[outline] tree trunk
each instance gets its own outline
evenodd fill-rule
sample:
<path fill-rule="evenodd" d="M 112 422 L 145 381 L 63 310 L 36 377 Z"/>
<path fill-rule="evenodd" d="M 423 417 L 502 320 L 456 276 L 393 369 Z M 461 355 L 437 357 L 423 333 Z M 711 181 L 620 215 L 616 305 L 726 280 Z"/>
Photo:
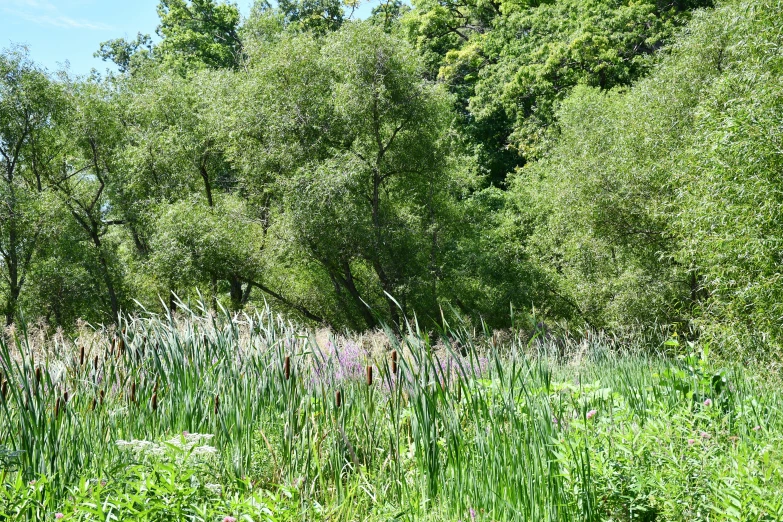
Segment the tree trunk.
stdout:
<path fill-rule="evenodd" d="M 138 254 L 146 257 L 149 252 L 149 248 L 146 242 L 141 237 L 132 221 L 128 220 L 129 229 L 135 245 Z"/>
<path fill-rule="evenodd" d="M 6 307 L 6 326 L 10 326 L 16 318 L 17 314 L 18 302 L 21 290 L 20 286 L 17 284 L 10 287 Z"/>
<path fill-rule="evenodd" d="M 243 282 L 239 278 L 235 276 L 231 276 L 229 279 L 229 284 L 230 296 L 232 308 L 235 311 L 241 310 L 243 306 L 243 299 L 244 295 L 243 286 Z"/>
<path fill-rule="evenodd" d="M 214 204 L 212 192 L 211 185 L 208 172 L 204 163 L 202 162 L 199 168 L 200 174 L 204 182 L 206 195 L 209 208 L 210 207 L 214 207 Z"/>
<path fill-rule="evenodd" d="M 377 322 L 372 312 L 362 298 L 355 285 L 349 263 L 345 262 L 343 265 L 343 270 L 344 274 L 339 277 L 341 283 L 351 296 L 359 309 L 366 323 L 368 328 L 372 328 L 376 326 Z"/>
<path fill-rule="evenodd" d="M 98 251 L 98 255 L 102 270 L 104 280 L 109 298 L 112 311 L 112 315 L 115 320 L 120 316 L 119 303 L 109 267 L 109 263 L 103 250 L 100 237 L 95 230 L 97 230 L 97 225 L 93 224 L 95 229 L 91 232 L 91 236 L 93 243 Z"/>
<path fill-rule="evenodd" d="M 249 287 L 255 286 L 262 291 L 270 295 L 276 299 L 298 311 L 307 318 L 319 323 L 324 323 L 325 321 L 320 317 L 316 315 L 303 306 L 292 302 L 277 292 L 270 289 L 264 285 L 251 280 L 248 284 Z"/>
<path fill-rule="evenodd" d="M 11 167 L 8 167 L 6 181 L 8 185 L 9 195 L 5 202 L 8 212 L 8 218 L 7 223 L 9 238 L 8 246 L 5 253 L 4 258 L 8 273 L 9 292 L 7 297 L 6 312 L 6 325 L 11 325 L 15 320 L 17 313 L 18 301 L 21 291 L 21 287 L 19 275 L 19 261 L 18 256 L 19 240 L 17 232 L 17 222 L 16 193 L 13 185 L 14 181 L 14 173 Z"/>

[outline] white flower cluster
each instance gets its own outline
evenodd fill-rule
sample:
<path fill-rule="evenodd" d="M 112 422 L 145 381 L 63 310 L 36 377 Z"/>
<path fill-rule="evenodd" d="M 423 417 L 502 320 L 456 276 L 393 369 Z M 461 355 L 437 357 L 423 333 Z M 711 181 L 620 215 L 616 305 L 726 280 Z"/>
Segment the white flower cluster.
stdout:
<path fill-rule="evenodd" d="M 216 448 L 205 443 L 215 435 L 183 432 L 182 434 L 160 443 L 144 440 L 134 439 L 130 441 L 116 440 L 118 449 L 132 451 L 136 458 L 142 460 L 172 460 L 179 464 L 189 459 L 206 460 L 218 453 Z"/>
<path fill-rule="evenodd" d="M 215 495 L 221 495 L 222 491 L 222 487 L 220 484 L 208 483 L 204 485 L 205 489 L 206 489 Z"/>
<path fill-rule="evenodd" d="M 163 446 L 150 441 L 134 439 L 130 441 L 119 440 L 115 442 L 119 449 L 132 451 L 136 457 L 166 457 L 166 448 Z"/>

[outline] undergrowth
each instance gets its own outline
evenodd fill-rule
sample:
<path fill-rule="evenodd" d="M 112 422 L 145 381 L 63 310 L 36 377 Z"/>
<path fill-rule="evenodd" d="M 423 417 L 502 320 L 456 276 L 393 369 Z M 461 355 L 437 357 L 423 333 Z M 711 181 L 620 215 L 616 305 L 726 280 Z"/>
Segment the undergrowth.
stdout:
<path fill-rule="evenodd" d="M 447 323 L 436 338 L 409 324 L 403 334 L 386 332 L 387 346 L 370 350 L 346 337 L 321 338 L 266 311 L 244 316 L 208 312 L 203 304 L 190 311 L 183 303 L 177 315 L 125 317 L 116 328 L 105 328 L 67 340 L 55 337 L 46 343 L 32 342 L 21 327 L 8 341 L 0 341 L 0 474 L 0 520 L 362 520 L 507 520 L 522 521 L 783 520 L 783 427 L 780 386 L 750 375 L 747 368 L 716 364 L 707 347 L 666 345 L 667 356 L 623 349 L 601 335 L 584 335 L 576 342 L 509 335 L 506 339 Z"/>

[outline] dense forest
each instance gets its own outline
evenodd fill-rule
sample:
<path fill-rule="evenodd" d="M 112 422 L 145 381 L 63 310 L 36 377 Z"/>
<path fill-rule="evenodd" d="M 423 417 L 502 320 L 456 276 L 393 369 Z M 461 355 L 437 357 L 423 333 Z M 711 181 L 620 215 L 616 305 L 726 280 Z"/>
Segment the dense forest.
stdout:
<path fill-rule="evenodd" d="M 236 5 L 212 0 L 160 0 L 158 35 L 105 41 L 95 53 L 117 67 L 85 77 L 43 70 L 24 47 L 11 47 L 0 54 L 0 303 L 6 324 L 40 318 L 52 327 L 73 328 L 79 321 L 112 323 L 121 312 L 169 309 L 202 295 L 219 307 L 237 311 L 268 303 L 303 320 L 359 331 L 415 315 L 421 324 L 455 314 L 500 329 L 527 318 L 614 331 L 663 325 L 735 349 L 771 354 L 783 346 L 783 184 L 783 7 L 778 0 L 554 0 L 443 0 L 385 1 L 364 21 L 351 16 L 357 5 L 333 0 L 282 0 L 274 6 L 260 0 L 245 18 Z"/>

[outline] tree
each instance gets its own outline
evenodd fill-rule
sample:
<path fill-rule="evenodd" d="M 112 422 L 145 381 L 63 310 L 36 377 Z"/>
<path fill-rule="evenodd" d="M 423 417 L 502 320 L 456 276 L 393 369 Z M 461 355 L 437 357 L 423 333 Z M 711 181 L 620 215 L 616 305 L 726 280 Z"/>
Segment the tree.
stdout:
<path fill-rule="evenodd" d="M 51 210 L 44 178 L 59 166 L 65 144 L 58 125 L 62 117 L 63 99 L 61 88 L 50 80 L 45 73 L 34 65 L 23 47 L 0 53 L 0 255 L 3 278 L 6 288 L 6 299 L 3 307 L 6 323 L 10 324 L 17 315 L 20 296 L 27 281 L 31 266 L 47 234 Z"/>
<path fill-rule="evenodd" d="M 109 40 L 101 43 L 99 50 L 94 53 L 94 56 L 100 58 L 104 61 L 111 61 L 115 63 L 121 73 L 129 72 L 132 73 L 140 66 L 153 57 L 153 45 L 151 37 L 146 34 L 138 33 L 136 39 L 131 41 L 121 38 Z"/>
<path fill-rule="evenodd" d="M 279 0 L 278 6 L 284 17 L 286 25 L 293 31 L 311 31 L 316 34 L 324 34 L 337 30 L 344 23 L 345 15 L 342 2 L 338 0 Z"/>
<path fill-rule="evenodd" d="M 421 306 L 432 312 L 437 295 L 420 291 L 423 284 L 430 289 L 437 272 L 431 264 L 439 252 L 438 234 L 441 194 L 452 189 L 448 176 L 449 158 L 448 130 L 450 121 L 449 97 L 437 86 L 421 80 L 421 66 L 412 48 L 370 23 L 354 23 L 329 36 L 316 56 L 317 42 L 301 37 L 319 75 L 311 80 L 312 72 L 292 78 L 279 70 L 269 76 L 307 84 L 285 90 L 292 96 L 282 99 L 279 113 L 270 116 L 287 127 L 287 114 L 292 106 L 305 126 L 281 137 L 290 145 L 303 142 L 306 146 L 299 162 L 278 182 L 283 195 L 285 216 L 283 222 L 293 241 L 326 272 L 344 306 L 361 313 L 367 326 L 376 325 L 376 318 L 366 305 L 385 304 L 381 315 L 393 321 L 400 317 L 395 297 L 406 312 Z"/>
<path fill-rule="evenodd" d="M 655 52 L 671 41 L 677 27 L 687 21 L 690 10 L 711 4 L 697 0 L 664 5 L 652 0 L 633 2 L 610 0 L 568 0 L 556 2 L 465 2 L 422 0 L 405 21 L 409 37 L 428 57 L 432 74 L 438 74 L 458 97 L 458 109 L 463 116 L 463 133 L 474 145 L 476 153 L 491 182 L 502 185 L 508 173 L 541 155 L 557 137 L 556 113 L 558 105 L 576 85 L 591 85 L 606 90 L 619 85 L 628 85 L 647 73 L 654 62 Z"/>
<path fill-rule="evenodd" d="M 123 168 L 115 192 L 116 208 L 125 218 L 126 227 L 138 222 L 137 252 L 144 257 L 151 252 L 153 258 L 159 257 L 153 244 L 162 245 L 154 238 L 160 235 L 159 227 L 169 221 L 161 221 L 161 215 L 183 215 L 171 209 L 188 200 L 192 214 L 203 216 L 205 221 L 220 208 L 222 199 L 241 190 L 236 170 L 226 158 L 224 142 L 228 139 L 221 132 L 223 113 L 233 110 L 222 103 L 224 78 L 232 78 L 230 73 L 203 71 L 185 78 L 162 71 L 150 71 L 125 82 L 127 90 L 122 95 L 128 101 L 124 110 L 128 143 L 123 152 Z M 230 287 L 233 306 L 240 307 L 247 302 L 241 296 L 249 293 L 252 282 L 258 279 L 250 269 L 245 275 L 239 269 L 224 270 L 219 267 L 210 267 L 202 262 L 191 262 L 190 279 L 166 276 L 160 279 L 178 285 L 158 290 L 167 295 L 195 286 L 197 282 L 209 281 L 214 300 L 218 299 L 218 285 L 225 279 Z M 228 226 L 222 221 L 216 220 L 216 226 Z M 189 243 L 183 239 L 175 243 L 181 245 Z"/>
<path fill-rule="evenodd" d="M 239 34 L 240 13 L 236 5 L 228 3 L 217 3 L 213 0 L 161 0 L 157 9 L 161 21 L 156 33 L 162 38 L 156 47 L 156 51 L 164 62 L 168 62 L 168 66 L 175 69 L 226 68 L 237 68 L 241 59 L 242 44 Z"/>
<path fill-rule="evenodd" d="M 699 85 L 694 82 L 682 94 L 695 104 L 693 126 L 686 132 L 690 138 L 669 154 L 680 153 L 682 167 L 677 172 L 677 211 L 672 218 L 682 240 L 677 259 L 691 269 L 690 273 L 697 299 L 696 320 L 709 340 L 733 356 L 751 356 L 756 359 L 778 360 L 783 346 L 783 288 L 781 284 L 781 239 L 783 235 L 783 183 L 780 176 L 783 169 L 783 90 L 780 80 L 783 69 L 779 48 L 782 14 L 771 1 L 731 2 L 708 14 L 703 15 L 682 44 L 687 50 L 675 65 L 680 68 L 709 68 L 711 76 Z"/>
<path fill-rule="evenodd" d="M 378 24 L 384 27 L 385 30 L 389 31 L 393 29 L 397 26 L 404 15 L 410 11 L 410 6 L 402 2 L 402 0 L 385 0 L 372 9 L 372 14 L 370 18 L 371 23 Z"/>
<path fill-rule="evenodd" d="M 556 284 L 556 289 L 575 303 L 581 316 L 600 326 L 622 328 L 631 325 L 670 324 L 692 335 L 704 335 L 713 345 L 758 356 L 781 347 L 779 274 L 781 217 L 780 179 L 780 117 L 779 56 L 767 51 L 776 40 L 781 15 L 765 3 L 736 2 L 697 15 L 654 73 L 626 91 L 603 92 L 597 87 L 578 87 L 560 107 L 558 118 L 562 126 L 557 144 L 543 160 L 527 166 L 513 180 L 509 197 L 535 221 L 535 231 L 527 244 L 529 251 Z"/>
<path fill-rule="evenodd" d="M 48 182 L 62 204 L 67 210 L 85 235 L 98 262 L 97 275 L 103 282 L 106 300 L 113 318 L 117 318 L 123 301 L 121 267 L 117 264 L 115 238 L 109 234 L 112 227 L 123 225 L 124 221 L 117 217 L 108 195 L 111 184 L 116 180 L 118 167 L 117 156 L 123 144 L 124 129 L 119 118 L 119 112 L 106 85 L 91 80 L 84 82 L 70 82 L 68 86 L 71 108 L 69 114 L 67 131 L 72 140 L 65 165 L 50 175 Z"/>
<path fill-rule="evenodd" d="M 162 207 L 155 227 L 155 234 L 151 241 L 153 247 L 151 265 L 168 288 L 187 292 L 223 281 L 227 282 L 231 306 L 235 310 L 241 309 L 248 301 L 262 264 L 259 258 L 261 252 L 260 243 L 263 237 L 259 232 L 260 224 L 252 219 L 250 214 L 238 198 L 230 196 L 222 196 L 215 205 L 206 205 L 203 196 L 193 196 Z M 242 286 L 247 281 L 254 283 Z"/>

